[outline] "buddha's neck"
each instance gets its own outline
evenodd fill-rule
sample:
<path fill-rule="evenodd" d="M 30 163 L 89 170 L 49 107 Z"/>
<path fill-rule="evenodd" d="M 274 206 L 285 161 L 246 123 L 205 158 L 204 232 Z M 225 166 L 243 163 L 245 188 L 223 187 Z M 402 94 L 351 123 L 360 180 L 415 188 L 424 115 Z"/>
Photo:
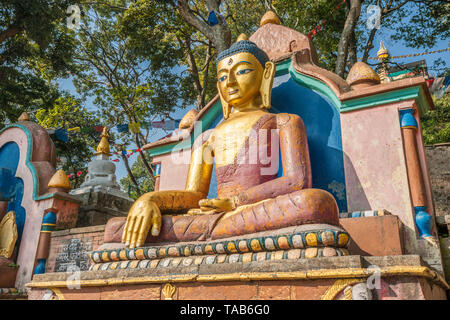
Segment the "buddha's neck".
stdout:
<path fill-rule="evenodd" d="M 244 114 L 249 112 L 260 111 L 264 110 L 260 97 L 259 97 L 255 99 L 254 99 L 247 103 L 239 106 L 235 106 L 233 107 L 233 111 L 230 116 L 232 117 L 235 116 Z"/>

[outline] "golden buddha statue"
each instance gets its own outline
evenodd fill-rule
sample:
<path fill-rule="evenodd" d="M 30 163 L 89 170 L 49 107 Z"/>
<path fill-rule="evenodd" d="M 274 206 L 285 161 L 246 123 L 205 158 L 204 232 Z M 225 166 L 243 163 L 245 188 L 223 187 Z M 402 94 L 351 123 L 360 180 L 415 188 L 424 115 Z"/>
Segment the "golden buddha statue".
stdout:
<path fill-rule="evenodd" d="M 4 216 L 0 223 L 0 257 L 5 257 L 3 258 L 9 259 L 13 255 L 14 247 L 18 238 L 18 234 L 16 222 L 16 216 L 14 211 L 10 211 L 9 213 Z"/>
<path fill-rule="evenodd" d="M 312 189 L 311 169 L 306 132 L 302 119 L 298 115 L 282 113 L 278 114 L 269 113 L 271 93 L 276 66 L 256 44 L 242 36 L 230 48 L 220 53 L 217 59 L 217 85 L 223 109 L 224 121 L 214 129 L 206 131 L 196 139 L 192 148 L 191 160 L 185 190 L 181 191 L 160 191 L 147 193 L 139 198 L 130 209 L 127 219 L 123 218 L 122 242 L 130 248 L 140 247 L 147 243 L 163 243 L 222 239 L 307 224 L 339 225 L 338 206 L 332 195 L 324 190 Z M 218 191 L 218 199 L 207 199 L 213 167 L 215 161 Z M 277 151 L 281 153 L 283 176 L 277 177 L 278 168 L 272 164 L 279 159 Z M 264 159 L 266 154 L 270 161 Z"/>

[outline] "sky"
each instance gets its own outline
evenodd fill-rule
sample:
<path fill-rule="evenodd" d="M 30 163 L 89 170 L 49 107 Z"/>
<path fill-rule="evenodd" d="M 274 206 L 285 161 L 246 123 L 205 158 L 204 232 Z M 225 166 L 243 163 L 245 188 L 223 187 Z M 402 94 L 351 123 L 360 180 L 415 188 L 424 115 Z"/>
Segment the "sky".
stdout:
<path fill-rule="evenodd" d="M 448 48 L 450 45 L 450 39 L 439 41 L 434 47 L 425 49 L 414 49 L 406 47 L 403 43 L 391 40 L 389 30 L 384 29 L 381 27 L 377 32 L 374 43 L 375 47 L 370 52 L 369 57 L 375 57 L 379 47 L 380 40 L 383 40 L 385 46 L 390 52 L 391 56 L 396 56 L 431 51 Z M 448 67 L 450 67 L 450 51 L 445 52 L 425 55 L 417 57 L 404 58 L 392 60 L 400 64 L 408 63 L 420 60 L 425 59 L 428 67 L 432 67 L 435 60 L 440 58 L 446 62 Z M 61 89 L 66 90 L 77 96 L 76 91 L 71 79 L 59 80 L 59 85 Z M 149 136 L 153 136 L 149 142 L 155 141 L 167 135 L 169 133 L 161 129 L 153 129 Z M 116 173 L 118 181 L 127 175 L 125 167 L 122 161 L 115 163 L 117 168 Z M 181 119 L 186 112 L 196 107 L 192 106 L 185 109 L 177 109 L 171 116 L 175 119 Z M 92 102 L 92 100 L 87 99 L 85 106 L 90 110 L 96 109 Z M 135 154 L 130 157 L 130 166 L 137 159 L 137 155 Z M 136 145 L 131 145 L 126 149 L 135 149 Z M 430 75 L 437 75 L 433 70 L 429 70 Z M 369 60 L 369 63 L 374 63 L 377 61 Z M 320 33 L 316 36 L 320 38 Z M 363 56 L 361 52 L 359 56 Z"/>

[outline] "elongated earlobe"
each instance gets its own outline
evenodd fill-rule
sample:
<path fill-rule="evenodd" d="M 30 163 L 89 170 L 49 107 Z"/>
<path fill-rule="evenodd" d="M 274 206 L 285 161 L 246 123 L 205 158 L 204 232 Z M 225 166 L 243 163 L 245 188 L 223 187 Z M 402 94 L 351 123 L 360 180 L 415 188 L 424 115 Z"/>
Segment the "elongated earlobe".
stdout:
<path fill-rule="evenodd" d="M 225 120 L 228 119 L 229 116 L 231 111 L 231 106 L 226 102 L 222 96 L 218 83 L 217 84 L 217 88 L 220 98 L 222 106 L 223 114 L 223 116 Z"/>
<path fill-rule="evenodd" d="M 262 103 L 264 108 L 269 109 L 271 106 L 271 93 L 275 74 L 275 70 L 276 68 L 274 63 L 270 61 L 266 62 L 265 67 L 263 72 L 263 76 L 260 89 L 261 99 L 262 97 Z"/>

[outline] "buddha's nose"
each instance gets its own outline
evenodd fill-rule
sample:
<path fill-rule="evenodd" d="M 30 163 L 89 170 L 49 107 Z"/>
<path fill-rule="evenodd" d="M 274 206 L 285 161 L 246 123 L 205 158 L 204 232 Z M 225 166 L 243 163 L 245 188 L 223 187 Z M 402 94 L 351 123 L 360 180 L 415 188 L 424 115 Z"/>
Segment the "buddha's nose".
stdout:
<path fill-rule="evenodd" d="M 236 85 L 236 79 L 235 75 L 231 72 L 229 75 L 229 76 L 227 80 L 227 87 L 231 87 Z"/>

